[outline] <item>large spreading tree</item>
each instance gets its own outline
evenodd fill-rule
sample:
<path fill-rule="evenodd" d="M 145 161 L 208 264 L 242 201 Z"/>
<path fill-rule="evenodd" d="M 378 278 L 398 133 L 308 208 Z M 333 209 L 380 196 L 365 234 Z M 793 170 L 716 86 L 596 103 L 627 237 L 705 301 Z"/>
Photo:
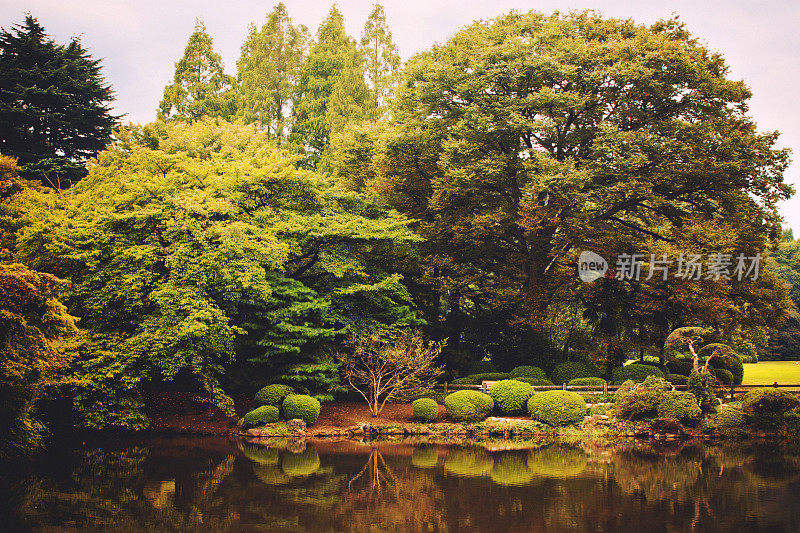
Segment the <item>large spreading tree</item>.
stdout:
<path fill-rule="evenodd" d="M 22 176 L 41 181 L 51 187 L 64 188 L 86 176 L 85 162 L 105 147 L 117 122 L 108 104 L 114 99 L 113 91 L 103 78 L 99 59 L 93 59 L 76 38 L 64 47 L 52 40 L 34 17 L 27 15 L 23 24 L 14 26 L 11 30 L 0 30 L 0 153 L 18 158 Z"/>
<path fill-rule="evenodd" d="M 468 27 L 444 44 L 413 57 L 407 64 L 387 125 L 358 132 L 334 159 L 346 165 L 336 172 L 382 193 L 392 205 L 419 222 L 416 229 L 427 241 L 426 277 L 439 291 L 430 316 L 445 315 L 459 332 L 471 318 L 485 324 L 492 320 L 534 328 L 556 299 L 571 287 L 587 314 L 620 358 L 635 338 L 657 348 L 669 332 L 696 314 L 715 322 L 713 326 L 736 328 L 736 323 L 760 327 L 775 324 L 786 296 L 768 274 L 758 282 L 722 280 L 667 282 L 605 279 L 587 288 L 576 279 L 574 266 L 579 250 L 590 249 L 612 260 L 620 254 L 734 253 L 756 256 L 779 231 L 776 202 L 792 193 L 783 178 L 789 154 L 775 147 L 777 132 L 760 133 L 747 113 L 750 92 L 743 82 L 729 79 L 724 58 L 706 49 L 675 19 L 644 26 L 628 20 L 606 19 L 590 12 L 552 15 L 514 13 Z"/>

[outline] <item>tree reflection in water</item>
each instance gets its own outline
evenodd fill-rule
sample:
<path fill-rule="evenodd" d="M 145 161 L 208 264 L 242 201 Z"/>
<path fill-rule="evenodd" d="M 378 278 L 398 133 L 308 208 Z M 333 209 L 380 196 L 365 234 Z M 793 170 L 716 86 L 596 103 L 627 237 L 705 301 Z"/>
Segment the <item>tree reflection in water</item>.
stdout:
<path fill-rule="evenodd" d="M 385 443 L 367 446 L 351 443 L 314 446 L 275 440 L 272 447 L 216 440 L 183 438 L 63 450 L 55 449 L 34 467 L 0 475 L 5 530 L 202 531 L 251 530 L 286 531 L 580 531 L 607 532 L 642 531 L 800 531 L 800 458 L 794 448 L 773 443 L 676 446 L 672 451 L 627 443 L 599 449 L 554 445 L 526 450 L 490 451 L 481 446 L 394 445 Z"/>

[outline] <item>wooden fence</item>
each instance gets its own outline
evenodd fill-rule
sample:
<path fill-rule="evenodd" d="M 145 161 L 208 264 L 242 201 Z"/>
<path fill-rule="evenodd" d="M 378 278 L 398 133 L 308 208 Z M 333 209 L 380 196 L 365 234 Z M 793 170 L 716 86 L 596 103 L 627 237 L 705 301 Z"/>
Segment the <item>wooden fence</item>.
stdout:
<path fill-rule="evenodd" d="M 565 390 L 582 393 L 607 395 L 615 392 L 621 387 L 618 385 L 611 385 L 607 383 L 603 385 L 592 385 L 568 386 L 567 384 L 559 385 L 534 385 L 533 387 L 536 392 L 551 390 Z M 729 394 L 730 398 L 734 398 L 738 395 L 742 395 L 752 389 L 770 387 L 788 389 L 791 393 L 800 394 L 800 384 L 774 384 L 770 385 L 738 385 L 730 387 L 723 387 L 717 388 L 717 394 Z M 497 381 L 484 381 L 480 384 L 453 384 L 446 382 L 436 385 L 436 389 L 442 390 L 446 393 L 458 390 L 475 390 L 486 392 Z M 687 390 L 687 385 L 674 385 L 675 390 Z"/>

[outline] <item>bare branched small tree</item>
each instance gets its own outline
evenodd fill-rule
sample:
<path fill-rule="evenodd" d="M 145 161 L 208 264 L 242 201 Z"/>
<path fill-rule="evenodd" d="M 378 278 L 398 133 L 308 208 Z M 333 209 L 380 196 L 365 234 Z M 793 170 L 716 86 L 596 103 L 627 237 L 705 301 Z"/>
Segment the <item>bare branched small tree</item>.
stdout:
<path fill-rule="evenodd" d="M 446 342 L 426 341 L 418 331 L 403 331 L 390 340 L 381 339 L 377 336 L 353 338 L 349 343 L 352 352 L 338 354 L 343 374 L 351 387 L 362 395 L 368 404 L 371 415 L 375 418 L 379 415 L 387 401 L 394 399 L 405 399 L 413 395 L 422 394 L 432 389 L 436 379 L 442 372 L 435 362 Z"/>

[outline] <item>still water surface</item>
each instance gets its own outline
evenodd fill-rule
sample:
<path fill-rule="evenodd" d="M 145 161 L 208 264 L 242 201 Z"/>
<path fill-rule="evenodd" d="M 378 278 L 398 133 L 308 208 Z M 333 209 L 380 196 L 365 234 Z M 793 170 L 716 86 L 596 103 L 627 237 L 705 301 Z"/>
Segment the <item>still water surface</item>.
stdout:
<path fill-rule="evenodd" d="M 646 445 L 629 445 L 607 448 L 556 445 L 520 450 L 495 450 L 510 443 L 481 446 L 439 446 L 402 443 L 364 444 L 348 442 L 301 446 L 279 441 L 279 447 L 267 448 L 216 438 L 157 438 L 57 447 L 30 468 L 1 477 L 0 531 L 384 531 L 681 532 L 800 532 L 800 455 L 778 443 L 677 446 L 659 450 Z"/>

